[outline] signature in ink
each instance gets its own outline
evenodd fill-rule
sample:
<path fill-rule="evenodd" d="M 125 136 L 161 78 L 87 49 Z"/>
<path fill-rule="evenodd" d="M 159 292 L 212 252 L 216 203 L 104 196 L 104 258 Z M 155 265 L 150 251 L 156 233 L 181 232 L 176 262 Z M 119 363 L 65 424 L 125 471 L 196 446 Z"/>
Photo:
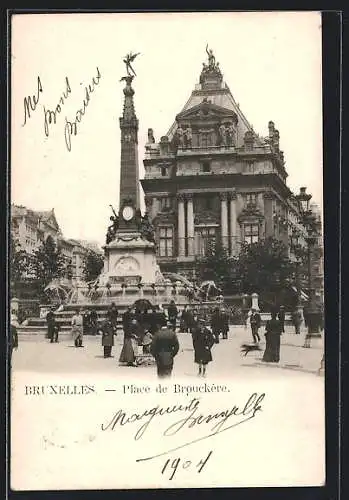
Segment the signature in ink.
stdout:
<path fill-rule="evenodd" d="M 62 94 L 54 110 L 47 109 L 43 105 L 44 117 L 44 129 L 46 137 L 50 136 L 49 135 L 49 125 L 53 124 L 56 125 L 57 115 L 61 113 L 62 106 L 65 104 L 65 100 L 68 98 L 70 93 L 71 93 L 71 89 L 68 77 L 66 77 L 65 80 L 66 86 L 66 90 Z"/>
<path fill-rule="evenodd" d="M 83 107 L 77 110 L 74 121 L 69 121 L 66 116 L 65 120 L 65 124 L 64 133 L 66 146 L 69 152 L 71 151 L 71 137 L 77 135 L 78 131 L 77 124 L 81 122 L 83 116 L 85 115 L 87 106 L 88 106 L 90 99 L 90 94 L 95 91 L 95 87 L 100 83 L 101 74 L 97 66 L 97 76 L 92 78 L 92 83 L 85 87 L 85 97 L 83 100 Z"/>
<path fill-rule="evenodd" d="M 43 89 L 40 77 L 38 75 L 37 80 L 37 90 L 35 95 L 24 97 L 24 123 L 22 124 L 23 128 L 27 123 L 27 119 L 31 119 L 31 112 L 35 111 L 40 100 L 40 95 L 43 91 Z"/>
<path fill-rule="evenodd" d="M 144 423 L 138 428 L 134 436 L 135 441 L 141 439 L 154 418 L 177 412 L 182 412 L 187 413 L 187 415 L 169 426 L 162 434 L 166 437 L 175 435 L 185 428 L 191 429 L 196 426 L 205 426 L 206 423 L 212 425 L 208 434 L 178 446 L 172 449 L 153 456 L 139 459 L 137 461 L 149 460 L 169 453 L 203 440 L 242 424 L 255 417 L 258 412 L 262 410 L 261 403 L 265 397 L 265 393 L 258 394 L 253 392 L 249 397 L 245 404 L 242 406 L 233 405 L 230 409 L 219 410 L 212 414 L 205 414 L 200 413 L 200 399 L 193 398 L 188 405 L 176 405 L 165 408 L 158 406 L 146 410 L 141 413 L 135 413 L 128 415 L 124 410 L 118 410 L 107 424 L 101 424 L 102 431 L 112 430 L 113 431 L 118 424 L 121 426 L 134 423 L 146 419 Z M 238 420 L 228 426 L 228 420 L 232 417 L 242 417 Z"/>

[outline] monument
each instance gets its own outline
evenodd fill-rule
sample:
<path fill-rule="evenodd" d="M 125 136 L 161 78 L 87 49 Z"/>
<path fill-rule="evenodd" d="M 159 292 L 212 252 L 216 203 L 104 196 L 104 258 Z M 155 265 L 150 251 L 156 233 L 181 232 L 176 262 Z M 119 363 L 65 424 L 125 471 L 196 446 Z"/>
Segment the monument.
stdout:
<path fill-rule="evenodd" d="M 179 303 L 187 303 L 188 287 L 178 280 L 174 281 L 168 278 L 164 278 L 156 261 L 156 251 L 154 231 L 150 218 L 146 211 L 143 216 L 140 209 L 140 191 L 138 157 L 138 121 L 135 110 L 133 99 L 135 92 L 132 86 L 136 73 L 131 64 L 139 54 L 129 53 L 123 60 L 126 66 L 126 75 L 121 78 L 119 82 L 125 82 L 123 113 L 119 120 L 121 135 L 120 182 L 120 193 L 118 214 L 111 205 L 113 215 L 109 216 L 111 222 L 107 230 L 106 241 L 104 248 L 104 268 L 100 276 L 93 282 L 88 283 L 80 282 L 71 293 L 66 309 L 72 308 L 78 304 L 87 306 L 92 304 L 102 309 L 114 301 L 118 307 L 125 307 L 140 299 L 146 299 L 153 304 L 167 304 L 173 298 Z"/>
<path fill-rule="evenodd" d="M 126 75 L 119 80 L 125 82 L 123 113 L 119 120 L 121 135 L 120 192 L 118 214 L 111 205 L 113 215 L 109 216 L 111 222 L 107 230 L 104 252 L 104 269 L 94 282 L 77 281 L 66 299 L 55 313 L 62 330 L 71 331 L 71 316 L 77 308 L 88 309 L 92 306 L 98 313 L 100 320 L 104 318 L 109 305 L 114 302 L 120 312 L 138 301 L 149 304 L 167 306 L 173 298 L 180 308 L 192 300 L 195 290 L 195 286 L 178 275 L 164 278 L 156 261 L 156 248 L 153 227 L 148 213 L 141 215 L 138 157 L 138 121 L 135 111 L 133 97 L 135 92 L 131 85 L 136 74 L 131 64 L 139 54 L 129 53 L 123 61 L 126 66 Z M 43 303 L 40 307 L 40 318 L 30 318 L 26 327 L 46 331 L 46 316 L 48 305 Z"/>
<path fill-rule="evenodd" d="M 136 75 L 131 63 L 138 55 L 130 53 L 124 59 L 127 75 L 119 80 L 125 82 L 123 115 L 119 120 L 121 135 L 120 193 L 119 210 L 118 216 L 113 208 L 114 215 L 110 218 L 112 222 L 108 229 L 105 248 L 104 277 L 111 286 L 115 284 L 133 285 L 146 284 L 155 284 L 162 276 L 156 263 L 154 233 L 148 214 L 141 216 L 140 205 L 140 195 L 138 157 L 138 121 L 135 111 L 133 97 L 135 92 L 131 84 Z"/>

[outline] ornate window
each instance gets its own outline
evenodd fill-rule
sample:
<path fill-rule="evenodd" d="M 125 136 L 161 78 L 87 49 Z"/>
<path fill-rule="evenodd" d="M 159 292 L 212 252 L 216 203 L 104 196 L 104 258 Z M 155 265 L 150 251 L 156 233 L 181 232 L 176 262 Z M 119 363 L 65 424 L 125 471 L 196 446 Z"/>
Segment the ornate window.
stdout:
<path fill-rule="evenodd" d="M 211 170 L 211 166 L 209 161 L 203 161 L 202 164 L 202 171 L 206 173 L 209 173 Z"/>
<path fill-rule="evenodd" d="M 172 257 L 173 255 L 173 228 L 172 226 L 170 227 L 159 227 L 159 244 L 158 249 L 160 258 L 161 257 Z"/>
<path fill-rule="evenodd" d="M 216 242 L 216 227 L 196 227 L 195 230 L 196 254 L 198 255 L 205 256 L 214 246 Z"/>
<path fill-rule="evenodd" d="M 244 242 L 248 244 L 257 243 L 259 240 L 259 225 L 257 224 L 244 224 Z"/>
<path fill-rule="evenodd" d="M 171 210 L 172 206 L 172 199 L 169 197 L 162 197 L 164 198 L 160 198 L 160 211 L 162 212 L 166 212 Z"/>
<path fill-rule="evenodd" d="M 199 136 L 199 147 L 203 149 L 207 149 L 213 146 L 213 140 L 212 133 L 209 131 L 201 130 Z"/>
<path fill-rule="evenodd" d="M 254 163 L 252 162 L 247 162 L 245 165 L 244 171 L 247 173 L 254 173 Z"/>
<path fill-rule="evenodd" d="M 246 205 L 256 205 L 257 203 L 257 194 L 255 193 L 247 193 L 246 196 Z"/>

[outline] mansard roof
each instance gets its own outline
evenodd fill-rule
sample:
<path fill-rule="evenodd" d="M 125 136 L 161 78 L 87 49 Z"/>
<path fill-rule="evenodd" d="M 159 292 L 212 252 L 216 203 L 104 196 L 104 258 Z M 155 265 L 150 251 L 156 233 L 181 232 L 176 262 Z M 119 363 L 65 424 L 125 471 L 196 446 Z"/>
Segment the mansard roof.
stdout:
<path fill-rule="evenodd" d="M 261 144 L 262 140 L 254 133 L 253 128 L 241 110 L 238 103 L 235 100 L 228 86 L 223 80 L 223 76 L 217 64 L 215 61 L 211 68 L 204 63 L 200 78 L 200 83 L 196 85 L 188 100 L 177 117 L 183 118 L 187 112 L 196 110 L 202 104 L 204 100 L 210 101 L 211 107 L 222 113 L 227 112 L 233 113 L 237 116 L 238 122 L 237 128 L 238 146 L 242 146 L 244 134 L 248 131 L 252 132 L 255 137 L 256 144 Z M 170 128 L 167 134 L 170 142 L 174 136 L 178 126 L 177 121 L 175 121 Z"/>

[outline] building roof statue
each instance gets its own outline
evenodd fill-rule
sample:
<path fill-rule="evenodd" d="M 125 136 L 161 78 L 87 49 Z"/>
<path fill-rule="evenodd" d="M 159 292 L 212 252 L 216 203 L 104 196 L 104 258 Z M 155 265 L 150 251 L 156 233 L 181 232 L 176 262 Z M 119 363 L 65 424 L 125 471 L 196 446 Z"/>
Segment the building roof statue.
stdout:
<path fill-rule="evenodd" d="M 215 87 L 220 88 L 223 77 L 218 63 L 213 53 L 213 50 L 208 48 L 208 43 L 206 46 L 206 50 L 208 61 L 203 63 L 203 65 L 200 77 L 200 83 L 203 89 L 208 85 L 211 87 Z"/>
<path fill-rule="evenodd" d="M 211 70 L 215 69 L 216 65 L 216 62 L 215 57 L 213 54 L 213 53 L 212 49 L 208 49 L 208 43 L 206 46 L 206 52 L 208 56 L 208 65 L 210 70 Z"/>

